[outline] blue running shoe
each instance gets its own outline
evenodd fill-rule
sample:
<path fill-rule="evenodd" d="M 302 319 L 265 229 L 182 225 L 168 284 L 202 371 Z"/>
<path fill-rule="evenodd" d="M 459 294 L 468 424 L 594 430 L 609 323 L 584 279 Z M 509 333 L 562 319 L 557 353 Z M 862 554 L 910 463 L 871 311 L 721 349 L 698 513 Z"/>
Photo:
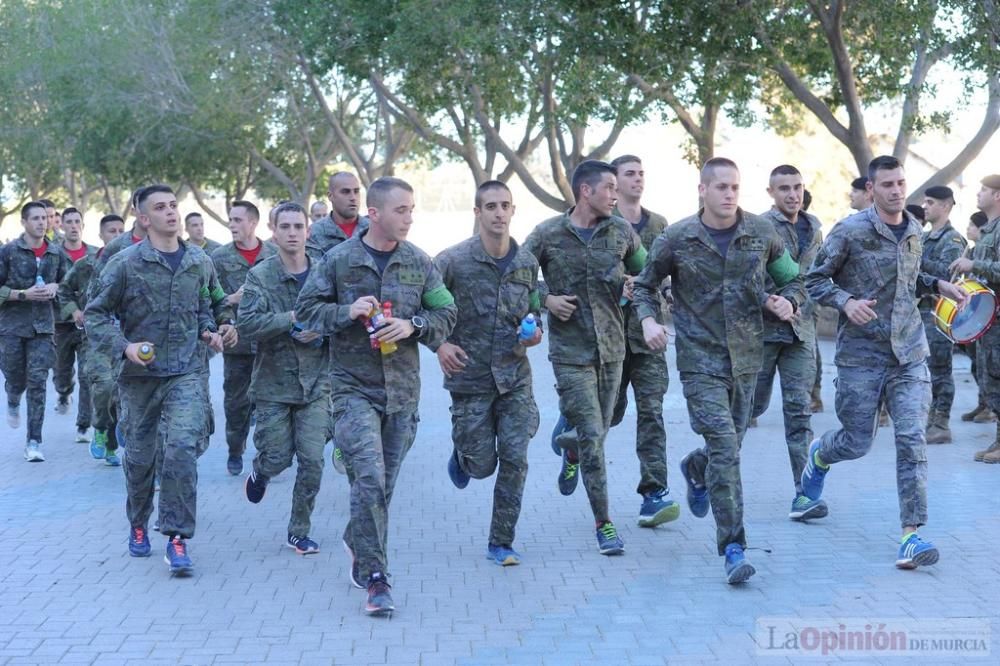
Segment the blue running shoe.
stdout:
<path fill-rule="evenodd" d="M 809 445 L 807 460 L 801 476 L 801 485 L 803 495 L 812 500 L 819 500 L 822 494 L 825 477 L 829 470 L 830 466 L 822 464 L 818 457 L 818 451 L 820 447 L 820 440 L 816 439 Z"/>
<path fill-rule="evenodd" d="M 642 527 L 652 527 L 675 520 L 680 516 L 680 506 L 668 496 L 669 491 L 664 489 L 644 495 L 638 521 L 638 525 Z"/>
<path fill-rule="evenodd" d="M 491 560 L 496 564 L 502 566 L 514 566 L 521 564 L 521 556 L 509 546 L 505 546 L 488 544 L 487 559 Z"/>
<path fill-rule="evenodd" d="M 227 460 L 227 472 L 233 476 L 240 476 L 243 472 L 244 466 L 242 456 L 230 454 Z"/>
<path fill-rule="evenodd" d="M 97 460 L 105 459 L 107 455 L 107 445 L 108 439 L 107 432 L 103 430 L 95 430 L 93 438 L 89 446 L 89 450 L 92 457 Z"/>
<path fill-rule="evenodd" d="M 727 576 L 727 582 L 730 584 L 737 584 L 745 582 L 756 573 L 755 568 L 745 559 L 743 548 L 739 543 L 732 543 L 725 547 L 725 568 Z"/>
<path fill-rule="evenodd" d="M 895 564 L 898 569 L 915 569 L 919 566 L 928 566 L 937 563 L 939 559 L 939 552 L 933 544 L 921 540 L 916 532 L 911 532 L 901 543 L 897 560 Z"/>
<path fill-rule="evenodd" d="M 295 550 L 297 554 L 306 555 L 315 554 L 319 552 L 319 548 L 318 544 L 307 536 L 302 537 L 291 535 L 289 535 L 286 544 L 287 545 Z"/>
<path fill-rule="evenodd" d="M 826 504 L 823 500 L 812 500 L 804 495 L 797 495 L 792 503 L 789 518 L 796 521 L 806 521 L 812 519 L 825 518 L 828 514 L 828 508 Z"/>
<path fill-rule="evenodd" d="M 706 516 L 710 507 L 709 494 L 706 486 L 696 483 L 689 472 L 690 460 L 693 454 L 693 451 L 683 458 L 680 463 L 680 471 L 686 482 L 687 489 L 687 493 L 686 497 L 689 509 L 693 515 L 700 518 Z"/>
<path fill-rule="evenodd" d="M 562 456 L 564 448 L 559 443 L 559 438 L 566 433 L 572 431 L 572 427 L 563 415 L 560 413 L 559 417 L 553 429 L 551 436 L 551 447 L 554 453 L 558 456 Z"/>
<path fill-rule="evenodd" d="M 179 536 L 175 535 L 168 543 L 164 560 L 169 566 L 170 573 L 173 575 L 189 575 L 193 570 L 193 564 L 187 552 L 186 542 Z"/>
<path fill-rule="evenodd" d="M 377 616 L 385 616 L 390 615 L 395 608 L 390 592 L 391 586 L 388 584 L 386 576 L 380 572 L 373 572 L 368 580 L 368 594 L 365 607 L 365 611 L 368 615 Z"/>
<path fill-rule="evenodd" d="M 624 554 L 625 549 L 623 541 L 619 536 L 615 527 L 611 521 L 606 521 L 596 529 L 596 533 L 600 554 L 609 556 L 620 555 Z"/>
<path fill-rule="evenodd" d="M 115 425 L 115 435 L 118 447 L 124 449 L 126 445 L 126 440 L 120 423 Z"/>
<path fill-rule="evenodd" d="M 245 482 L 245 494 L 248 501 L 255 504 L 260 503 L 265 495 L 268 483 L 268 479 L 262 476 L 258 475 L 256 471 L 252 469 Z"/>
<path fill-rule="evenodd" d="M 116 467 L 120 467 L 122 463 L 116 451 L 108 451 L 105 457 L 104 461 L 106 466 Z"/>
<path fill-rule="evenodd" d="M 128 543 L 129 554 L 133 557 L 149 557 L 151 553 L 151 546 L 145 527 L 131 527 Z"/>
<path fill-rule="evenodd" d="M 457 488 L 462 489 L 467 487 L 471 477 L 462 468 L 458 459 L 457 450 L 453 449 L 452 456 L 449 458 L 447 466 L 448 474 L 452 482 Z"/>
<path fill-rule="evenodd" d="M 562 495 L 567 496 L 571 495 L 575 490 L 578 484 L 579 476 L 579 461 L 570 463 L 568 450 L 562 449 L 562 464 L 557 481 L 559 490 Z"/>

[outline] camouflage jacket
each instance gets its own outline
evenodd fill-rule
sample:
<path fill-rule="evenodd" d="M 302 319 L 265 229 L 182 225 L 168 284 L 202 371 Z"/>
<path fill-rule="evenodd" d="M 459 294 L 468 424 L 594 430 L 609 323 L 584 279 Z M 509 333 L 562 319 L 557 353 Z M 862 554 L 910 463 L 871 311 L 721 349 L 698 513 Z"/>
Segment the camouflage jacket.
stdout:
<path fill-rule="evenodd" d="M 976 276 L 986 281 L 988 286 L 996 292 L 1000 294 L 1000 216 L 991 220 L 980 229 L 980 238 L 976 243 L 972 251 L 973 268 L 972 273 Z"/>
<path fill-rule="evenodd" d="M 199 246 L 205 253 L 211 256 L 214 251 L 222 247 L 223 244 L 213 240 L 206 238 L 204 240 L 204 244 Z"/>
<path fill-rule="evenodd" d="M 618 217 L 608 217 L 598 223 L 589 242 L 583 240 L 570 221 L 571 210 L 542 222 L 530 233 L 524 245 L 538 260 L 545 282 L 538 285 L 542 305 L 548 295 L 575 295 L 577 308 L 568 321 L 564 322 L 553 316 L 549 316 L 549 359 L 555 363 L 582 365 L 623 361 L 625 354 L 624 318 L 620 302 L 626 271 L 637 272 L 645 265 L 647 253 L 631 224 Z"/>
<path fill-rule="evenodd" d="M 72 314 L 77 310 L 85 311 L 88 300 L 88 294 L 89 286 L 94 275 L 98 259 L 98 251 L 93 254 L 89 254 L 76 262 L 60 284 L 58 292 L 58 306 L 61 319 L 65 321 L 72 321 Z"/>
<path fill-rule="evenodd" d="M 464 350 L 468 357 L 465 368 L 459 373 L 444 379 L 444 389 L 459 393 L 505 393 L 531 383 L 531 371 L 525 348 L 518 340 L 520 322 L 530 312 L 539 318 L 540 304 L 537 288 L 538 264 L 534 256 L 511 239 L 511 247 L 516 254 L 502 276 L 495 262 L 487 253 L 479 236 L 474 236 L 440 253 L 435 259 L 435 265 L 441 274 L 444 284 L 453 295 L 457 309 L 457 323 L 447 340 Z"/>
<path fill-rule="evenodd" d="M 308 238 L 306 244 L 306 250 L 314 259 L 319 259 L 332 248 L 348 239 L 345 233 L 332 219 L 332 213 L 310 225 Z M 358 236 L 368 228 L 369 220 L 367 216 L 359 216 L 358 223 L 353 236 Z"/>
<path fill-rule="evenodd" d="M 292 404 L 307 404 L 330 392 L 328 341 L 324 337 L 322 346 L 316 347 L 295 341 L 290 335 L 293 324 L 291 316 L 300 290 L 299 282 L 285 267 L 278 255 L 274 255 L 258 263 L 248 272 L 237 320 L 237 326 L 240 338 L 258 343 L 254 362 L 250 396 L 259 396 L 270 401 Z M 309 258 L 311 270 L 316 263 Z"/>
<path fill-rule="evenodd" d="M 12 300 L 12 292 L 25 290 L 35 285 L 37 275 L 41 274 L 46 284 L 61 283 L 71 266 L 71 261 L 58 245 L 49 242 L 40 263 L 36 262 L 34 251 L 20 236 L 0 248 L 0 335 L 23 337 L 33 337 L 38 334 L 54 334 L 55 315 L 53 301 L 19 301 L 15 296 Z"/>
<path fill-rule="evenodd" d="M 89 297 L 92 299 L 95 295 L 98 288 L 100 275 L 112 257 L 118 253 L 140 242 L 142 239 L 135 240 L 134 227 L 126 232 L 121 234 L 107 243 L 100 253 L 95 259 L 95 266 L 93 275 L 88 289 Z"/>
<path fill-rule="evenodd" d="M 90 300 L 85 311 L 86 334 L 99 348 L 110 350 L 112 358 L 121 358 L 129 342 L 148 341 L 155 345 L 155 358 L 148 368 L 126 361 L 122 376 L 145 377 L 164 377 L 180 375 L 199 370 L 204 360 L 197 346 L 203 344 L 199 336 L 205 331 L 216 331 L 216 324 L 213 315 L 213 303 L 219 299 L 210 293 L 214 278 L 214 268 L 210 259 L 198 248 L 180 240 L 186 251 L 175 273 L 147 239 L 115 255 L 99 276 L 97 293 Z M 120 320 L 120 327 L 115 325 L 114 318 Z"/>
<path fill-rule="evenodd" d="M 903 214 L 909 225 L 899 242 L 872 206 L 837 223 L 823 244 L 805 280 L 811 297 L 819 304 L 837 308 L 840 312 L 835 363 L 839 366 L 901 365 L 923 360 L 929 352 L 921 318 L 917 308 L 916 287 L 921 265 L 922 249 L 920 225 L 907 213 Z M 844 313 L 844 305 L 851 299 L 874 299 L 877 318 L 862 326 L 853 325 Z"/>
<path fill-rule="evenodd" d="M 633 308 L 627 305 L 622 308 L 625 325 L 626 342 L 631 353 L 651 354 L 664 352 L 654 352 L 645 343 L 641 325 Z M 653 242 L 668 225 L 666 218 L 642 207 L 642 215 L 648 218 L 645 225 L 640 232 L 633 224 L 633 229 L 637 231 L 643 246 L 647 252 L 651 249 Z M 663 311 L 667 304 L 661 301 L 661 313 L 656 320 L 663 324 Z M 621 217 L 620 213 L 617 208 L 613 211 L 613 215 Z M 666 289 L 669 285 L 669 280 L 666 280 L 661 288 Z"/>
<path fill-rule="evenodd" d="M 922 237 L 923 251 L 921 263 L 923 274 L 917 284 L 918 307 L 922 310 L 933 310 L 937 301 L 937 294 L 934 282 L 938 279 L 951 280 L 950 264 L 962 256 L 967 247 L 966 239 L 948 222 L 940 230 L 924 232 Z"/>
<path fill-rule="evenodd" d="M 766 287 L 768 275 L 774 280 L 779 294 L 789 300 L 795 308 L 801 308 L 806 297 L 798 268 L 771 222 L 738 209 L 737 226 L 724 258 L 701 221 L 701 212 L 669 226 L 655 241 L 648 264 L 636 280 L 634 308 L 640 320 L 657 315 L 660 305 L 657 288 L 667 276 L 671 279 L 678 370 L 724 377 L 736 376 L 759 371 L 763 352 L 763 306 L 769 295 Z"/>
<path fill-rule="evenodd" d="M 55 305 L 56 309 L 56 320 L 57 324 L 73 324 L 72 315 L 73 309 L 67 315 L 63 307 L 64 301 L 62 285 L 69 277 L 72 272 L 72 268 L 84 261 L 91 264 L 90 272 L 92 272 L 93 262 L 94 258 L 97 254 L 99 249 L 95 246 L 84 244 L 86 251 L 85 255 L 75 262 L 71 262 L 71 268 L 63 282 L 61 282 Z M 81 284 L 86 288 L 86 281 Z M 84 303 L 86 301 L 84 296 Z"/>
<path fill-rule="evenodd" d="M 296 307 L 296 317 L 307 329 L 320 331 L 332 337 L 332 377 L 335 394 L 351 394 L 362 397 L 389 413 L 415 411 L 419 402 L 420 385 L 418 340 L 434 351 L 445 340 L 455 325 L 457 310 L 452 296 L 442 282 L 440 274 L 426 254 L 409 242 L 400 242 L 381 275 L 374 260 L 362 244 L 364 232 L 342 243 L 324 255 L 311 272 L 299 295 Z M 393 316 L 407 319 L 419 315 L 427 321 L 422 336 L 400 341 L 396 352 L 385 356 L 371 348 L 369 336 L 361 321 L 349 318 L 350 305 L 363 296 L 375 296 L 380 302 L 391 301 Z"/>
<path fill-rule="evenodd" d="M 219 281 L 224 292 L 228 296 L 236 292 L 244 285 L 247 274 L 252 267 L 240 253 L 233 242 L 216 249 L 211 255 Z M 256 354 L 256 343 L 241 338 L 235 346 L 224 350 L 224 354 Z M 277 254 L 276 246 L 271 243 L 265 243 L 257 239 L 261 246 L 254 265 L 258 265 L 266 259 Z M 238 319 L 240 305 L 233 307 Z"/>
<path fill-rule="evenodd" d="M 818 218 L 801 210 L 798 214 L 808 221 L 810 229 L 810 239 L 807 246 L 800 252 L 798 234 L 795 226 L 776 208 L 772 208 L 760 216 L 764 219 L 770 221 L 782 239 L 792 259 L 798 264 L 800 273 L 804 276 L 811 266 L 822 243 L 822 226 Z M 784 343 L 792 343 L 797 339 L 801 341 L 809 341 L 815 338 L 816 330 L 815 303 L 807 296 L 800 309 L 799 314 L 791 323 L 781 321 L 768 311 L 764 312 L 765 342 Z M 777 293 L 777 288 L 770 275 L 765 275 L 765 289 L 770 293 Z"/>

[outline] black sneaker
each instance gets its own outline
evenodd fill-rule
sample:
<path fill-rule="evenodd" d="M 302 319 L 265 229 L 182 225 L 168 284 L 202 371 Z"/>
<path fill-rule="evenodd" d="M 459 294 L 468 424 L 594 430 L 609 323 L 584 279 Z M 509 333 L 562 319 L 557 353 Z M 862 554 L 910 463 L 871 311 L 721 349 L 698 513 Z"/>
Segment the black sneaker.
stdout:
<path fill-rule="evenodd" d="M 391 614 L 395 607 L 389 591 L 391 587 L 388 583 L 385 575 L 380 572 L 373 572 L 369 578 L 367 587 L 368 595 L 365 607 L 365 612 L 370 615 L 375 616 L 383 616 Z"/>
<path fill-rule="evenodd" d="M 268 481 L 265 477 L 257 475 L 256 471 L 252 471 L 248 476 L 245 483 L 245 493 L 248 500 L 252 503 L 259 503 L 263 498 L 265 494 Z"/>
<path fill-rule="evenodd" d="M 227 462 L 227 470 L 230 475 L 237 476 L 242 474 L 244 469 L 242 456 L 236 455 L 229 455 Z"/>

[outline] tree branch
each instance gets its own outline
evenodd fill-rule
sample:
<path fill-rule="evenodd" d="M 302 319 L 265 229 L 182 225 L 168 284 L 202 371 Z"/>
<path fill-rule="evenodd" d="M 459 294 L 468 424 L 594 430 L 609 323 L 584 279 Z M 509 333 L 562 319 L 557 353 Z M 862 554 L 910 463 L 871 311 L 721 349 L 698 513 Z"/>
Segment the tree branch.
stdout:
<path fill-rule="evenodd" d="M 223 225 L 227 225 L 228 221 L 217 214 L 213 209 L 206 205 L 201 190 L 188 180 L 185 184 L 190 190 L 200 208 L 213 219 Z"/>

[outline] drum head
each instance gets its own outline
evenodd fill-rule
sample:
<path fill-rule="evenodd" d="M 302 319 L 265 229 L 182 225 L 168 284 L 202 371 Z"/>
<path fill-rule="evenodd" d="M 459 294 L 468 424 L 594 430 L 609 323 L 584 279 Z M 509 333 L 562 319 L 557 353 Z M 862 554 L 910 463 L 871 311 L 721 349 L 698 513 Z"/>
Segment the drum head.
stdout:
<path fill-rule="evenodd" d="M 951 336 L 956 343 L 965 343 L 976 339 L 989 328 L 995 316 L 996 302 L 993 293 L 979 293 L 971 296 L 970 301 L 966 308 L 956 314 L 951 323 Z"/>

